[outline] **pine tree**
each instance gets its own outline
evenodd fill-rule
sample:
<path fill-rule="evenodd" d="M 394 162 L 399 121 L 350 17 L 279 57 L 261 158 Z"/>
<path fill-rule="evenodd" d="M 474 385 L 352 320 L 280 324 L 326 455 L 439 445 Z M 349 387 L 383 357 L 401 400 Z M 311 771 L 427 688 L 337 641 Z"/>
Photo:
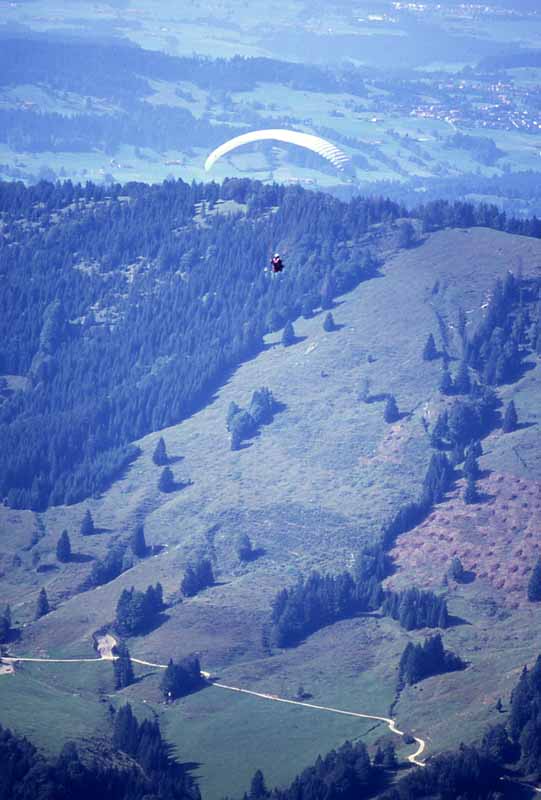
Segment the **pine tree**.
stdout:
<path fill-rule="evenodd" d="M 115 683 L 115 688 L 116 690 L 124 688 L 133 683 L 135 679 L 130 654 L 128 649 L 125 643 L 121 641 L 117 646 L 117 657 L 113 663 Z"/>
<path fill-rule="evenodd" d="M 463 462 L 465 457 L 463 445 L 459 443 L 455 443 L 452 450 L 451 455 L 451 461 L 454 466 L 456 466 Z"/>
<path fill-rule="evenodd" d="M 399 409 L 398 408 L 395 397 L 392 395 L 388 395 L 384 411 L 384 418 L 385 422 L 390 423 L 396 422 L 400 417 Z"/>
<path fill-rule="evenodd" d="M 172 471 L 169 467 L 164 467 L 160 476 L 158 487 L 160 492 L 167 493 L 172 492 L 175 488 L 175 484 L 174 477 Z"/>
<path fill-rule="evenodd" d="M 232 400 L 229 405 L 228 411 L 226 419 L 226 427 L 229 432 L 232 428 L 232 423 L 233 419 L 241 410 L 240 406 Z"/>
<path fill-rule="evenodd" d="M 214 585 L 214 575 L 210 559 L 205 558 L 199 561 L 196 566 L 196 574 L 199 587 L 201 589 Z"/>
<path fill-rule="evenodd" d="M 474 453 L 474 449 L 470 447 L 467 451 L 466 456 L 464 463 L 464 473 L 468 478 L 470 477 L 475 481 L 479 476 L 480 472 L 477 460 Z"/>
<path fill-rule="evenodd" d="M 323 326 L 324 331 L 329 332 L 333 332 L 336 328 L 336 327 L 333 315 L 330 310 L 326 315 L 324 319 Z"/>
<path fill-rule="evenodd" d="M 479 498 L 475 478 L 470 474 L 467 478 L 467 482 L 463 497 L 466 504 L 474 504 L 478 502 Z"/>
<path fill-rule="evenodd" d="M 144 528 L 143 524 L 138 524 L 133 533 L 130 540 L 130 544 L 133 554 L 139 558 L 143 558 L 147 552 L 147 547 L 145 539 Z"/>
<path fill-rule="evenodd" d="M 387 769 L 395 769 L 398 764 L 394 744 L 390 741 L 386 741 L 383 747 L 382 766 Z"/>
<path fill-rule="evenodd" d="M 11 616 L 11 610 L 9 605 L 6 605 L 3 612 L 0 615 L 0 643 L 4 642 L 8 639 L 10 634 L 12 621 Z"/>
<path fill-rule="evenodd" d="M 439 387 L 440 392 L 445 395 L 451 395 L 453 392 L 453 383 L 451 375 L 448 368 L 445 367 L 442 371 Z"/>
<path fill-rule="evenodd" d="M 252 545 L 251 541 L 249 537 L 246 533 L 242 533 L 238 536 L 236 548 L 238 557 L 241 562 L 245 562 L 250 561 L 253 556 L 253 552 Z"/>
<path fill-rule="evenodd" d="M 38 619 L 47 614 L 48 614 L 50 609 L 47 594 L 45 588 L 41 588 L 36 605 L 35 619 Z"/>
<path fill-rule="evenodd" d="M 175 673 L 174 664 L 172 659 L 170 659 L 167 666 L 160 684 L 160 688 L 166 702 L 170 702 L 176 698 Z"/>
<path fill-rule="evenodd" d="M 164 439 L 160 437 L 156 445 L 153 455 L 153 461 L 155 465 L 160 466 L 166 466 L 169 462 L 168 456 Z"/>
<path fill-rule="evenodd" d="M 541 601 L 541 559 L 538 560 L 533 570 L 528 583 L 527 592 L 527 597 L 530 602 L 537 602 Z"/>
<path fill-rule="evenodd" d="M 454 387 L 457 394 L 469 394 L 471 390 L 471 381 L 468 368 L 466 361 L 463 360 L 460 364 L 455 380 Z"/>
<path fill-rule="evenodd" d="M 138 723 L 132 712 L 130 704 L 129 703 L 120 707 L 115 716 L 113 734 L 113 747 L 130 755 L 135 755 L 138 744 Z"/>
<path fill-rule="evenodd" d="M 429 361 L 434 360 L 438 357 L 438 353 L 434 337 L 431 332 L 428 337 L 423 350 L 422 357 L 424 361 Z"/>
<path fill-rule="evenodd" d="M 449 571 L 450 576 L 456 581 L 459 582 L 464 579 L 464 569 L 461 561 L 458 556 L 453 557 Z"/>
<path fill-rule="evenodd" d="M 430 435 L 431 444 L 433 447 L 440 448 L 449 435 L 448 425 L 447 410 L 439 413 L 438 417 Z"/>
<path fill-rule="evenodd" d="M 269 795 L 269 793 L 267 789 L 262 771 L 258 769 L 255 773 L 252 779 L 250 789 L 248 796 L 249 800 L 261 800 Z"/>
<path fill-rule="evenodd" d="M 398 228 L 398 248 L 409 249 L 414 244 L 416 237 L 415 229 L 412 224 L 408 220 L 401 222 Z"/>
<path fill-rule="evenodd" d="M 65 563 L 69 562 L 71 559 L 71 545 L 69 536 L 67 530 L 63 530 L 57 542 L 56 549 L 56 556 L 58 561 Z"/>
<path fill-rule="evenodd" d="M 181 582 L 180 589 L 184 596 L 189 597 L 196 595 L 200 587 L 198 581 L 195 571 L 191 564 L 188 564 Z"/>
<path fill-rule="evenodd" d="M 518 416 L 516 410 L 515 405 L 512 399 L 507 406 L 505 412 L 503 423 L 503 433 L 509 433 L 515 431 L 517 427 L 518 421 Z"/>
<path fill-rule="evenodd" d="M 80 529 L 81 536 L 89 536 L 95 534 L 95 528 L 93 518 L 90 510 L 87 509 L 83 518 Z"/>
<path fill-rule="evenodd" d="M 282 336 L 281 341 L 283 346 L 287 347 L 295 343 L 295 333 L 292 322 L 288 321 L 284 327 Z"/>

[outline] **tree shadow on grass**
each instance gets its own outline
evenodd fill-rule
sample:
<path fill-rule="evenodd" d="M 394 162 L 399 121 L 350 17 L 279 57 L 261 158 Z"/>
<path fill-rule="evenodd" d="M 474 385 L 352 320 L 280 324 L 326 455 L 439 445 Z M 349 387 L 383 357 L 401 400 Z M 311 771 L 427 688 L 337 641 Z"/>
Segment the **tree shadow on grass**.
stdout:
<path fill-rule="evenodd" d="M 477 491 L 477 497 L 476 504 L 482 504 L 487 503 L 495 499 L 496 495 L 486 492 L 481 491 L 481 492 Z"/>
<path fill-rule="evenodd" d="M 58 570 L 58 565 L 54 563 L 46 563 L 42 564 L 39 564 L 36 569 L 36 572 L 41 573 L 49 573 L 54 572 Z"/>
<path fill-rule="evenodd" d="M 533 422 L 521 422 L 516 425 L 515 431 L 527 429 L 531 427 L 533 427 L 537 425 L 537 423 Z"/>
<path fill-rule="evenodd" d="M 166 490 L 160 488 L 160 492 L 163 494 L 169 495 L 174 493 L 185 489 L 193 485 L 193 481 L 190 479 L 186 481 L 174 481 L 171 487 Z"/>
<path fill-rule="evenodd" d="M 471 626 L 472 623 L 459 616 L 449 614 L 447 628 L 457 627 L 462 625 Z"/>
<path fill-rule="evenodd" d="M 476 577 L 476 573 L 472 570 L 464 570 L 459 581 L 456 583 L 463 584 L 469 584 L 473 583 Z"/>
<path fill-rule="evenodd" d="M 91 538 L 93 536 L 97 536 L 113 532 L 112 528 L 104 527 L 94 526 L 93 532 L 90 534 L 84 534 L 82 535 L 86 538 L 87 537 Z"/>
<path fill-rule="evenodd" d="M 284 346 L 282 342 L 276 343 L 278 346 L 282 346 L 288 348 L 301 343 L 307 340 L 309 336 L 295 335 L 291 341 L 286 345 L 285 344 Z"/>
<path fill-rule="evenodd" d="M 383 393 L 371 394 L 367 396 L 365 401 L 367 404 L 371 404 L 388 400 L 389 394 L 385 392 L 381 392 Z"/>
<path fill-rule="evenodd" d="M 339 331 L 346 327 L 347 326 L 343 323 L 338 323 L 334 322 L 333 327 L 329 330 L 324 331 L 327 333 L 331 333 Z"/>
<path fill-rule="evenodd" d="M 94 558 L 92 555 L 84 553 L 72 553 L 69 562 L 76 563 L 87 563 L 94 560 Z"/>
<path fill-rule="evenodd" d="M 145 625 L 140 627 L 134 635 L 137 636 L 145 636 L 153 632 L 162 626 L 162 625 L 169 620 L 170 616 L 168 613 L 161 612 L 156 615 Z"/>

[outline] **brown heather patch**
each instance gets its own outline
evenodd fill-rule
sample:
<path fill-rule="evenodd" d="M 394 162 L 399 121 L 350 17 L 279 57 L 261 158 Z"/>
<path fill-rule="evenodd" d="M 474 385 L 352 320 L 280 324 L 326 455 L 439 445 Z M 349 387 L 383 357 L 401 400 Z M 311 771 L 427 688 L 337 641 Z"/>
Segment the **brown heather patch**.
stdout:
<path fill-rule="evenodd" d="M 513 609 L 526 603 L 526 587 L 532 567 L 541 553 L 541 482 L 528 480 L 510 475 L 493 473 L 477 482 L 482 502 L 466 506 L 463 500 L 464 481 L 460 480 L 446 501 L 438 505 L 421 525 L 400 537 L 391 553 L 397 570 L 388 582 L 389 587 L 402 585 L 402 575 L 408 575 L 408 581 L 424 588 L 439 588 L 454 555 L 459 557 L 465 569 L 474 573 L 477 580 L 484 581 L 501 594 L 501 601 Z"/>

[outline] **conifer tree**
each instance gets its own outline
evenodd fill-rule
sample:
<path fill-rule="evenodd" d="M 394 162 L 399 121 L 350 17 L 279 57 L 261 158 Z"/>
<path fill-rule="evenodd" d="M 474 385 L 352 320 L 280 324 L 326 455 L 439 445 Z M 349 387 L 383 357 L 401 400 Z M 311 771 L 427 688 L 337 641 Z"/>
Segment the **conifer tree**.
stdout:
<path fill-rule="evenodd" d="M 7 641 L 11 630 L 11 610 L 9 605 L 6 605 L 3 612 L 0 615 L 0 643 Z"/>
<path fill-rule="evenodd" d="M 47 614 L 48 614 L 50 609 L 47 594 L 45 588 L 42 588 L 39 593 L 37 602 L 36 606 L 35 619 L 38 619 Z"/>
<path fill-rule="evenodd" d="M 117 657 L 113 663 L 115 683 L 115 688 L 116 690 L 124 688 L 133 683 L 135 679 L 130 654 L 128 649 L 125 643 L 122 640 L 117 646 Z"/>
<path fill-rule="evenodd" d="M 388 739 L 384 744 L 382 750 L 383 754 L 382 761 L 382 766 L 387 769 L 395 769 L 398 765 L 395 748 L 394 744 Z"/>
<path fill-rule="evenodd" d="M 464 473 L 469 479 L 470 475 L 475 481 L 479 476 L 480 472 L 477 460 L 474 453 L 474 449 L 470 447 L 467 451 L 466 456 L 464 463 Z"/>
<path fill-rule="evenodd" d="M 431 445 L 436 448 L 440 448 L 449 435 L 448 425 L 447 410 L 439 413 L 435 424 L 430 434 Z"/>
<path fill-rule="evenodd" d="M 442 371 L 439 387 L 440 392 L 445 395 L 451 395 L 453 392 L 453 383 L 451 375 L 448 368 L 445 367 Z"/>
<path fill-rule="evenodd" d="M 390 423 L 396 422 L 400 417 L 399 409 L 398 408 L 395 397 L 392 395 L 388 395 L 384 411 L 384 416 L 385 422 Z"/>
<path fill-rule="evenodd" d="M 228 431 L 232 431 L 232 423 L 233 419 L 241 410 L 240 406 L 232 400 L 229 405 L 228 411 L 226 419 L 226 427 Z"/>
<path fill-rule="evenodd" d="M 255 773 L 252 779 L 248 796 L 249 800 L 261 800 L 269 795 L 269 793 L 267 789 L 262 771 L 258 769 Z"/>
<path fill-rule="evenodd" d="M 246 533 L 242 533 L 238 536 L 236 548 L 238 557 L 241 562 L 246 562 L 252 559 L 253 553 L 252 545 L 251 541 L 249 537 Z"/>
<path fill-rule="evenodd" d="M 538 559 L 535 565 L 529 580 L 527 590 L 527 597 L 530 602 L 537 602 L 541 601 L 541 559 Z"/>
<path fill-rule="evenodd" d="M 415 229 L 410 221 L 406 220 L 401 222 L 398 228 L 398 248 L 409 249 L 414 244 L 416 237 Z"/>
<path fill-rule="evenodd" d="M 451 458 L 452 464 L 456 466 L 463 462 L 465 458 L 463 445 L 459 443 L 455 443 L 452 450 L 451 454 Z"/>
<path fill-rule="evenodd" d="M 196 566 L 196 572 L 199 588 L 205 588 L 214 585 L 214 575 L 210 559 L 205 558 L 199 561 Z"/>
<path fill-rule="evenodd" d="M 130 755 L 136 754 L 138 742 L 138 724 L 129 703 L 122 706 L 115 715 L 113 734 L 113 747 Z"/>
<path fill-rule="evenodd" d="M 130 544 L 133 554 L 139 558 L 143 558 L 147 553 L 147 547 L 145 539 L 144 528 L 143 523 L 137 525 L 130 539 Z"/>
<path fill-rule="evenodd" d="M 321 301 L 320 299 L 322 309 L 327 310 L 333 308 L 333 299 L 335 292 L 335 287 L 334 282 L 331 275 L 327 275 L 324 281 L 320 294 Z"/>
<path fill-rule="evenodd" d="M 464 491 L 464 502 L 467 504 L 474 504 L 478 502 L 479 498 L 475 479 L 470 473 L 467 477 L 467 482 L 466 487 Z"/>
<path fill-rule="evenodd" d="M 326 315 L 324 319 L 323 326 L 324 331 L 329 332 L 333 332 L 336 328 L 336 327 L 333 315 L 330 310 Z"/>
<path fill-rule="evenodd" d="M 432 333 L 430 333 L 426 341 L 423 351 L 422 356 L 423 360 L 428 361 L 434 360 L 438 357 L 438 353 L 434 337 Z"/>
<path fill-rule="evenodd" d="M 460 364 L 455 380 L 454 387 L 456 393 L 461 394 L 469 394 L 471 390 L 471 381 L 468 368 L 466 361 L 462 360 Z"/>
<path fill-rule="evenodd" d="M 170 659 L 167 666 L 160 684 L 160 688 L 166 702 L 170 702 L 176 698 L 175 673 L 173 660 Z"/>
<path fill-rule="evenodd" d="M 449 571 L 450 576 L 456 581 L 459 582 L 464 579 L 464 569 L 461 561 L 458 556 L 453 557 Z"/>
<path fill-rule="evenodd" d="M 518 421 L 518 417 L 513 399 L 508 404 L 506 408 L 503 423 L 503 433 L 509 433 L 515 431 L 517 427 Z"/>
<path fill-rule="evenodd" d="M 164 439 L 160 437 L 156 445 L 153 455 L 153 462 L 158 466 L 166 466 L 169 462 L 168 456 Z"/>
<path fill-rule="evenodd" d="M 63 530 L 57 542 L 56 549 L 56 556 L 58 561 L 65 563 L 69 562 L 71 559 L 71 545 L 69 536 L 67 530 Z"/>
<path fill-rule="evenodd" d="M 81 525 L 80 531 L 81 535 L 85 536 L 89 536 L 95 534 L 95 528 L 93 518 L 90 510 L 87 509 L 83 518 Z"/>
<path fill-rule="evenodd" d="M 295 332 L 292 324 L 289 320 L 284 327 L 282 336 L 281 341 L 283 346 L 287 347 L 295 343 Z"/>
<path fill-rule="evenodd" d="M 188 564 L 181 582 L 180 589 L 183 595 L 187 597 L 195 596 L 200 588 L 195 571 L 191 564 Z"/>
<path fill-rule="evenodd" d="M 159 491 L 164 493 L 168 493 L 172 492 L 175 488 L 175 484 L 174 477 L 172 471 L 169 467 L 164 467 L 160 476 L 158 485 Z"/>

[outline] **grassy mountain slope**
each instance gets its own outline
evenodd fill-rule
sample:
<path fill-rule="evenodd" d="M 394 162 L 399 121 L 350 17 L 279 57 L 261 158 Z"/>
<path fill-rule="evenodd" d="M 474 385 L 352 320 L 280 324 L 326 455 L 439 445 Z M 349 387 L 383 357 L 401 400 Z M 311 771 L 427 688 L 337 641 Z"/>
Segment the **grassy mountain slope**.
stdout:
<path fill-rule="evenodd" d="M 73 506 L 52 508 L 40 515 L 0 508 L 5 564 L 18 552 L 23 563 L 2 576 L 2 594 L 24 627 L 14 652 L 63 656 L 92 656 L 91 633 L 112 618 L 121 588 L 162 582 L 167 600 L 175 601 L 185 564 L 198 553 L 212 557 L 219 578 L 216 586 L 168 609 L 162 624 L 146 636 L 129 640 L 131 655 L 161 661 L 197 650 L 205 667 L 232 684 L 293 696 L 301 683 L 316 702 L 385 715 L 395 695 L 397 661 L 408 640 L 422 637 L 378 616 L 344 621 L 318 632 L 295 649 L 268 655 L 260 634 L 276 590 L 315 568 L 336 572 L 350 566 L 361 545 L 375 539 L 381 526 L 401 503 L 416 497 L 432 450 L 422 419 L 433 421 L 442 402 L 438 389 L 441 361 L 422 362 L 422 348 L 430 331 L 457 353 L 453 329 L 458 305 L 462 305 L 472 326 L 480 319 L 493 282 L 522 261 L 524 276 L 539 274 L 541 242 L 484 229 L 440 231 L 412 250 L 389 254 L 380 274 L 341 299 L 333 311 L 339 330 L 328 334 L 322 330 L 323 314 L 295 323 L 297 343 L 284 349 L 279 333 L 266 336 L 267 350 L 240 367 L 203 410 L 163 434 L 176 480 L 191 483 L 173 494 L 160 494 L 156 488 L 160 471 L 151 458 L 159 433 L 139 441 L 143 454 L 104 496 Z M 166 708 L 159 703 L 158 675 L 142 669 L 142 680 L 116 696 L 159 714 L 164 732 L 179 748 L 180 757 L 199 763 L 203 794 L 210 798 L 243 790 L 256 767 L 263 768 L 269 784 L 286 782 L 319 753 L 362 734 L 372 741 L 385 732 L 381 728 L 207 689 Z M 432 678 L 403 692 L 395 711 L 401 725 L 427 735 L 431 753 L 479 734 L 487 720 L 495 721 L 494 702 L 516 682 L 517 671 L 541 650 L 537 607 L 508 601 L 507 585 L 498 586 L 490 569 L 471 584 L 447 586 L 450 611 L 468 622 L 445 631 L 445 644 L 470 663 L 467 671 Z M 461 499 L 455 496 L 438 506 L 426 525 L 401 537 L 397 543 L 395 584 L 439 585 L 452 554 L 472 532 L 472 518 L 491 531 L 477 543 L 478 560 L 487 556 L 487 536 L 498 537 L 504 563 L 508 515 L 521 529 L 539 501 L 539 462 L 535 460 L 540 366 L 533 361 L 519 382 L 499 390 L 503 399 L 514 396 L 520 420 L 530 425 L 506 437 L 497 429 L 484 443 L 482 488 L 489 495 L 480 506 L 469 507 L 466 523 Z M 66 671 L 34 666 L 0 679 L 0 718 L 45 743 L 47 727 L 59 704 L 74 711 L 56 740 L 80 735 L 75 705 L 85 696 L 92 730 L 104 729 L 101 698 L 112 701 L 109 680 L 90 672 L 106 665 L 79 665 L 77 679 Z M 74 594 L 92 565 L 84 559 L 37 574 L 31 554 L 38 551 L 42 564 L 54 563 L 54 547 L 61 530 L 68 528 L 75 552 L 101 557 L 115 540 L 124 540 L 141 519 L 154 553 L 107 585 L 82 594 Z M 237 452 L 231 452 L 224 420 L 231 400 L 246 407 L 254 389 L 267 385 L 284 408 Z M 264 553 L 248 565 L 240 566 L 235 551 L 236 536 L 245 531 Z M 394 393 L 403 417 L 392 426 L 384 423 L 382 394 Z M 37 592 L 44 584 L 55 611 L 32 623 Z M 80 520 L 89 507 L 100 533 L 84 539 L 79 535 Z M 37 686 L 33 720 L 16 709 Z M 370 380 L 370 402 L 362 402 L 358 395 L 366 379 Z M 232 775 L 231 763 L 242 751 L 244 767 Z M 510 512 L 502 507 L 517 479 L 513 504 Z M 34 531 L 38 543 L 26 551 Z M 499 527 L 492 527 L 492 509 Z"/>

